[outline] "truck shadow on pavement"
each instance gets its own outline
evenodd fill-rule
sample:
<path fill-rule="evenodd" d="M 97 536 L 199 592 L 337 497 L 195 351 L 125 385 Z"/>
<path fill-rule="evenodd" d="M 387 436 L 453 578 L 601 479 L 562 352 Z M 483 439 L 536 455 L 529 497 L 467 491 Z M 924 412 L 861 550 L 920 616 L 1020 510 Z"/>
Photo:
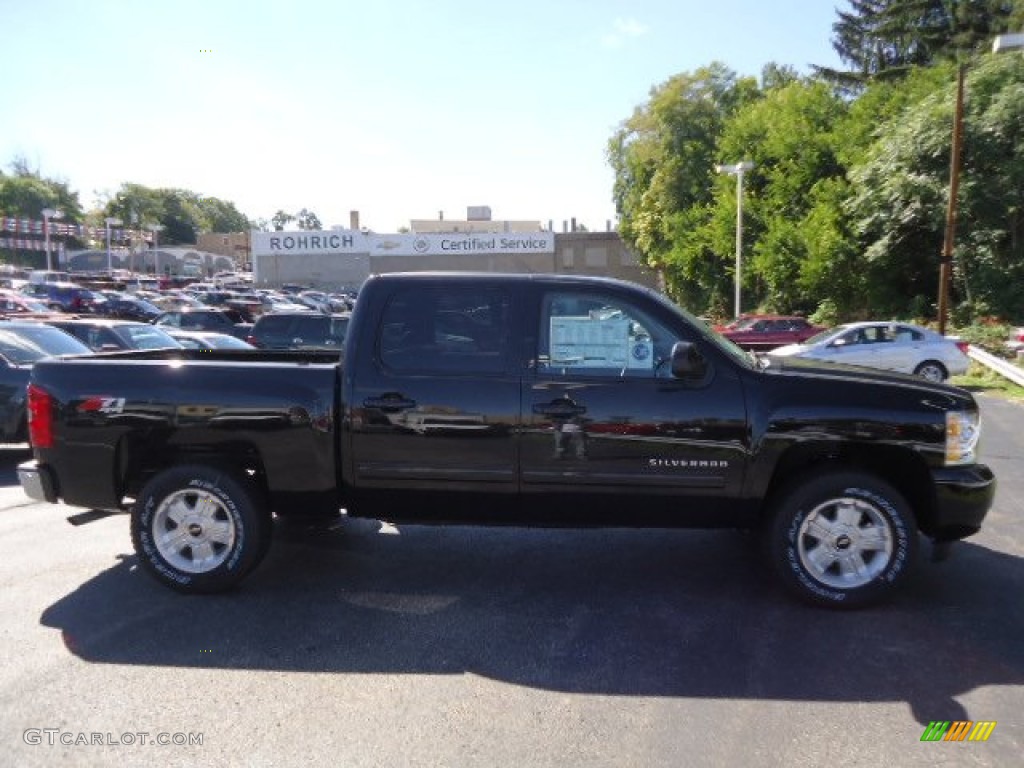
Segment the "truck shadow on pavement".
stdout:
<path fill-rule="evenodd" d="M 1024 684 L 1024 559 L 968 543 L 958 545 L 951 560 L 936 566 L 922 561 L 908 588 L 884 607 L 851 612 L 805 608 L 782 593 L 754 555 L 752 542 L 733 532 L 604 530 L 536 530 L 452 527 L 392 526 L 343 518 L 331 527 L 313 528 L 277 522 L 273 546 L 265 562 L 233 593 L 201 597 L 178 596 L 153 582 L 130 554 L 44 611 L 41 624 L 61 630 L 68 651 L 93 663 L 350 674 L 474 674 L 513 684 L 571 693 L 616 695 L 856 702 L 907 701 L 918 721 L 984 719 L 986 712 L 967 712 L 954 698 L 981 686 Z"/>

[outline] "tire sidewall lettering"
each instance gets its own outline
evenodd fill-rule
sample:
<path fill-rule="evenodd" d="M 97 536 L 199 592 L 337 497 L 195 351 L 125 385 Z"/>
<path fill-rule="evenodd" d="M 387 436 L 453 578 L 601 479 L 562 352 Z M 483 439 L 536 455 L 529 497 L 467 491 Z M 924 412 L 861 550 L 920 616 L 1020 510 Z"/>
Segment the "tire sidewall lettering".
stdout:
<path fill-rule="evenodd" d="M 912 557 L 911 537 L 913 532 L 909 530 L 906 514 L 883 493 L 858 485 L 836 485 L 831 491 L 824 487 L 810 499 L 806 495 L 779 530 L 781 537 L 781 561 L 779 565 L 789 576 L 802 593 L 816 600 L 836 604 L 856 598 L 856 602 L 898 581 L 908 568 Z M 885 520 L 893 547 L 884 569 L 872 582 L 847 590 L 831 588 L 816 580 L 801 562 L 798 545 L 800 530 L 811 511 L 830 500 L 844 497 L 857 499 L 875 507 Z"/>
<path fill-rule="evenodd" d="M 247 494 L 245 487 L 238 487 L 240 481 L 200 466 L 195 469 L 197 475 L 189 477 L 180 469 L 171 469 L 142 491 L 133 525 L 137 553 L 159 580 L 186 591 L 219 591 L 218 583 L 229 585 L 252 567 L 254 552 L 266 552 L 259 549 L 260 519 L 261 510 L 257 500 Z M 157 512 L 168 496 L 183 490 L 205 493 L 216 499 L 233 530 L 234 536 L 230 553 L 218 566 L 202 573 L 186 573 L 174 567 L 162 556 L 156 543 L 161 532 L 154 530 Z M 202 477 L 199 473 L 209 473 L 209 477 Z"/>

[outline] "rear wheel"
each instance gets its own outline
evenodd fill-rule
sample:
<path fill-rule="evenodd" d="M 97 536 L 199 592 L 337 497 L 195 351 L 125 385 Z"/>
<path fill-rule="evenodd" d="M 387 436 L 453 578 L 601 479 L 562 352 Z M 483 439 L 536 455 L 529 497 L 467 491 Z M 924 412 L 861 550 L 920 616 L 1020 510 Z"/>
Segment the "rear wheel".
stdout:
<path fill-rule="evenodd" d="M 906 579 L 916 555 L 918 536 L 909 506 L 898 491 L 880 479 L 859 471 L 834 471 L 793 484 L 778 499 L 766 535 L 766 544 L 772 565 L 786 587 L 800 598 L 812 604 L 839 607 L 860 607 L 878 601 L 890 595 Z"/>
<path fill-rule="evenodd" d="M 943 365 L 936 361 L 929 360 L 921 363 L 915 369 L 914 373 L 930 381 L 941 382 L 948 378 L 948 373 Z"/>
<path fill-rule="evenodd" d="M 175 590 L 186 593 L 206 593 L 224 591 L 234 586 L 260 562 L 267 550 L 271 533 L 271 518 L 255 488 L 246 479 L 221 469 L 198 465 L 184 465 L 166 470 L 157 475 L 143 488 L 132 510 L 131 523 L 133 544 L 140 561 L 156 579 Z"/>

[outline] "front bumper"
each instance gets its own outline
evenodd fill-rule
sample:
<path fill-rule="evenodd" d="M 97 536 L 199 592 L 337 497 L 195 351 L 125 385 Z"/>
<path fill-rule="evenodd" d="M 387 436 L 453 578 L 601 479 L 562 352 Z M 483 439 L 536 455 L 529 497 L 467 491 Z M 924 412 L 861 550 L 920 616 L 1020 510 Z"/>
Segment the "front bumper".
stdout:
<path fill-rule="evenodd" d="M 19 464 L 17 470 L 19 481 L 24 492 L 32 499 L 56 504 L 58 500 L 57 486 L 52 472 L 44 465 L 39 464 L 36 460 L 31 460 Z"/>
<path fill-rule="evenodd" d="M 977 532 L 993 503 L 996 489 L 996 480 L 989 466 L 978 464 L 964 467 L 947 467 L 932 469 L 932 475 L 936 493 L 936 514 L 926 533 L 937 541 L 951 541 L 964 538 Z"/>

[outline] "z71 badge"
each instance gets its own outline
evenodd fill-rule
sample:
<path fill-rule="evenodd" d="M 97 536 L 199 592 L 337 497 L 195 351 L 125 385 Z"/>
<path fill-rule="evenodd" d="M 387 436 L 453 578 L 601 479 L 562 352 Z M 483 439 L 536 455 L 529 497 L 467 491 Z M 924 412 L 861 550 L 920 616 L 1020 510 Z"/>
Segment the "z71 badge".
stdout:
<path fill-rule="evenodd" d="M 98 413 L 114 415 L 123 413 L 126 399 L 122 397 L 123 398 L 96 396 L 85 397 L 76 410 L 83 413 Z"/>

